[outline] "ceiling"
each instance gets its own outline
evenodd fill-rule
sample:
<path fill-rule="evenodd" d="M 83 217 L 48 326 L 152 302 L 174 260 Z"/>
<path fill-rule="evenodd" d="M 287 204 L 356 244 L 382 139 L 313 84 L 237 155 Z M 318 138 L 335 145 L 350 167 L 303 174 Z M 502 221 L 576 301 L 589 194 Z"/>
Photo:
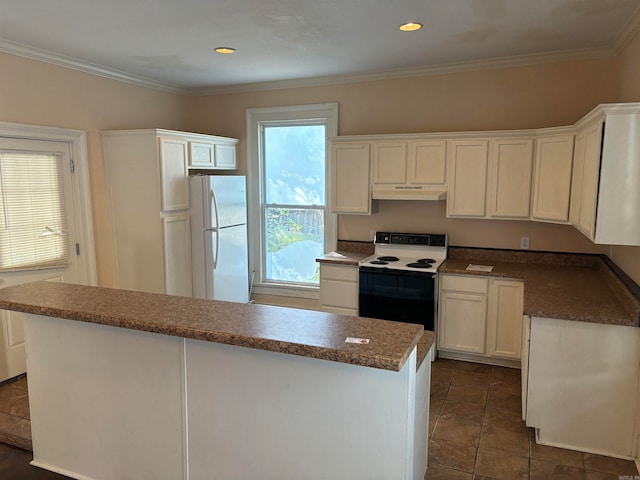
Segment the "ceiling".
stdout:
<path fill-rule="evenodd" d="M 612 55 L 640 29 L 640 0 L 107 0 L 0 0 L 0 50 L 165 90 L 198 93 L 236 90 L 258 85 L 306 84 L 411 75 L 450 70 Z M 408 21 L 421 22 L 425 27 L 418 31 L 407 33 L 398 30 L 398 26 Z M 238 49 L 234 55 L 215 54 L 213 47 L 228 46 Z"/>

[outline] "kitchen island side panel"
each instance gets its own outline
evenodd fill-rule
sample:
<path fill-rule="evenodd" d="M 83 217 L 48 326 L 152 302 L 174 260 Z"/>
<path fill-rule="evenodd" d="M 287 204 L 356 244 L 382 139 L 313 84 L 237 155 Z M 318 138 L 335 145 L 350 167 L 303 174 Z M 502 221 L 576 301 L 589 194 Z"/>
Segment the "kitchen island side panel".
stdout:
<path fill-rule="evenodd" d="M 102 480 L 132 478 L 141 479 L 186 478 L 183 445 L 186 436 L 183 412 L 183 338 L 169 336 L 25 313 L 29 398 L 34 458 L 34 465 L 75 478 Z"/>
<path fill-rule="evenodd" d="M 197 480 L 210 478 L 213 470 L 220 478 L 317 479 L 351 480 L 381 478 L 407 479 L 423 478 L 425 471 L 414 472 L 414 460 L 417 468 L 426 467 L 426 447 L 420 460 L 414 458 L 416 382 L 416 356 L 415 349 L 400 372 L 396 372 L 272 352 L 192 340 L 186 340 L 186 364 L 190 479 Z M 415 427 L 422 430 L 426 442 L 427 424 Z"/>
<path fill-rule="evenodd" d="M 239 478 L 364 480 L 373 478 L 422 479 L 425 473 L 428 418 L 421 410 L 428 407 L 430 362 L 424 361 L 417 374 L 415 346 L 399 372 L 290 354 L 184 338 L 74 320 L 26 314 L 28 374 L 35 465 L 78 479 Z"/>

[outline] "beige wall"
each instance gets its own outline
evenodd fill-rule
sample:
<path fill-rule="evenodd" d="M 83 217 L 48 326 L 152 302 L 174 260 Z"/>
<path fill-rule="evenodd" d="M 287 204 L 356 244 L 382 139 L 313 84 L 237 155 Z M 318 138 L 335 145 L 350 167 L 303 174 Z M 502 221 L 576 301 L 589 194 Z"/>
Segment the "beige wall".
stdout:
<path fill-rule="evenodd" d="M 619 102 L 636 102 L 640 101 L 640 32 L 624 50 L 620 57 L 620 89 Z M 638 284 L 640 284 L 640 247 L 612 247 L 610 257 Z"/>
<path fill-rule="evenodd" d="M 85 130 L 87 135 L 92 204 L 99 284 L 105 286 L 113 285 L 111 240 L 107 193 L 104 181 L 100 131 L 111 129 L 155 128 L 183 129 L 186 122 L 186 103 L 183 97 L 169 94 L 60 67 L 11 55 L 0 53 L 0 121 Z"/>

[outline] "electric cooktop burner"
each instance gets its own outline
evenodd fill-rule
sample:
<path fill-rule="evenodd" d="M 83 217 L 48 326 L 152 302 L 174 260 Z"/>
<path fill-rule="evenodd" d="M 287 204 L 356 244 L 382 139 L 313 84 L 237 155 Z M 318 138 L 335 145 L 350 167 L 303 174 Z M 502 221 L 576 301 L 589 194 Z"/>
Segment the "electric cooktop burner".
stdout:
<path fill-rule="evenodd" d="M 432 266 L 432 264 L 431 263 L 419 262 L 416 262 L 412 263 L 406 264 L 407 267 L 416 268 L 431 268 Z"/>
<path fill-rule="evenodd" d="M 376 260 L 383 262 L 389 262 L 398 261 L 399 259 L 398 257 L 394 256 L 381 256 L 376 258 L 378 259 Z"/>
<path fill-rule="evenodd" d="M 419 259 L 415 262 L 420 263 L 426 263 L 424 264 L 431 263 L 435 263 L 436 261 L 436 260 L 429 258 L 421 258 L 423 259 Z"/>
<path fill-rule="evenodd" d="M 379 265 L 387 265 L 388 263 L 387 261 L 379 260 L 373 260 L 369 262 L 370 264 Z"/>

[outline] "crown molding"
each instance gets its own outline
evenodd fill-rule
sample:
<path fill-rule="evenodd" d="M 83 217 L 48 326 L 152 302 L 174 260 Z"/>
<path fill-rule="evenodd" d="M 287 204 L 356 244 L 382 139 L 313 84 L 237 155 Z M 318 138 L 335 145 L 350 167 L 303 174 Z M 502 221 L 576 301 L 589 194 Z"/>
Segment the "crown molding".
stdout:
<path fill-rule="evenodd" d="M 0 38 L 0 51 L 19 56 L 49 63 L 103 77 L 169 93 L 188 96 L 205 96 L 310 87 L 416 77 L 515 67 L 540 64 L 611 57 L 619 53 L 640 30 L 640 8 L 625 27 L 614 48 L 602 48 L 571 50 L 549 53 L 503 57 L 485 60 L 444 64 L 407 69 L 398 69 L 373 73 L 325 76 L 297 79 L 261 82 L 213 87 L 189 89 L 165 83 L 61 55 L 45 50 L 23 45 Z"/>
<path fill-rule="evenodd" d="M 8 53 L 14 55 L 44 62 L 110 79 L 124 82 L 169 93 L 183 95 L 188 94 L 188 90 L 177 86 L 161 82 L 109 68 L 74 58 L 58 54 L 45 50 L 13 42 L 0 38 L 0 52 Z"/>
<path fill-rule="evenodd" d="M 557 63 L 567 61 L 611 57 L 615 55 L 614 50 L 607 48 L 596 48 L 564 51 L 547 54 L 534 54 L 506 57 L 477 61 L 472 61 L 421 67 L 409 69 L 400 69 L 366 74 L 340 75 L 288 80 L 252 83 L 199 89 L 190 89 L 187 94 L 191 96 L 202 96 L 284 89 L 321 86 L 327 85 L 353 83 L 425 76 L 504 68 L 549 63 Z"/>
<path fill-rule="evenodd" d="M 615 55 L 618 55 L 636 36 L 640 31 L 640 8 L 639 6 L 635 13 L 631 16 L 629 20 L 618 36 L 613 48 Z"/>

